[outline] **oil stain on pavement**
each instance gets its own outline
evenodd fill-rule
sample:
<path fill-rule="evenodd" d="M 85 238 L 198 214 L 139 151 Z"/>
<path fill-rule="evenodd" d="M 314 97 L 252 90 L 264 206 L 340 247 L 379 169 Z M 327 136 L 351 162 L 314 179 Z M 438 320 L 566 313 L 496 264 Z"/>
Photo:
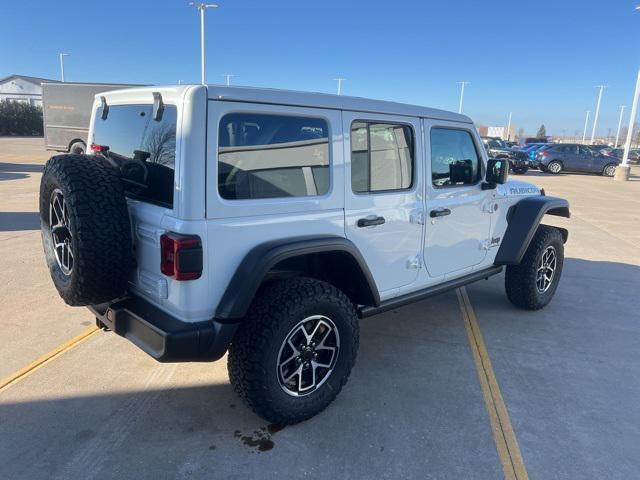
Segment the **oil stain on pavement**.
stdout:
<path fill-rule="evenodd" d="M 268 426 L 262 427 L 258 430 L 254 430 L 252 434 L 244 436 L 240 430 L 235 430 L 234 435 L 235 438 L 239 438 L 243 443 L 243 444 L 260 452 L 268 451 L 274 448 L 275 444 L 273 440 L 273 435 L 282 430 L 284 426 L 273 424 L 269 424 Z"/>

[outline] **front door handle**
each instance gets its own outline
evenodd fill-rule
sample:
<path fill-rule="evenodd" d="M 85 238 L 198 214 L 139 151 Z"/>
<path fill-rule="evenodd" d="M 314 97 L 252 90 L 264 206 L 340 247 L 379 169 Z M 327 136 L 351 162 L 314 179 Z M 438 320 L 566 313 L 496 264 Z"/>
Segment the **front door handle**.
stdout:
<path fill-rule="evenodd" d="M 381 216 L 370 216 L 368 217 L 359 219 L 357 222 L 357 226 L 362 228 L 363 227 L 375 226 L 384 224 L 385 222 L 385 218 Z"/>
<path fill-rule="evenodd" d="M 430 217 L 433 218 L 446 216 L 451 214 L 451 210 L 450 209 L 442 208 L 444 209 L 431 210 L 430 213 Z"/>

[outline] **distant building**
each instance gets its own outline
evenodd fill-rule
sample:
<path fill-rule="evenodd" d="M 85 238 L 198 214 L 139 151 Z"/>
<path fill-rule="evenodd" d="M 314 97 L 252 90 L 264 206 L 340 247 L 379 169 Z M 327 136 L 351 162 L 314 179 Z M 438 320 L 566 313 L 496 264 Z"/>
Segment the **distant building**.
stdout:
<path fill-rule="evenodd" d="M 7 100 L 25 103 L 35 106 L 42 106 L 42 88 L 41 84 L 44 82 L 57 82 L 56 80 L 20 75 L 10 75 L 0 79 L 0 101 Z"/>
<path fill-rule="evenodd" d="M 478 127 L 478 131 L 481 136 L 485 137 L 496 137 L 500 138 L 504 140 L 514 140 L 516 137 L 516 128 L 512 125 L 509 132 L 507 132 L 507 126 L 482 126 Z"/>

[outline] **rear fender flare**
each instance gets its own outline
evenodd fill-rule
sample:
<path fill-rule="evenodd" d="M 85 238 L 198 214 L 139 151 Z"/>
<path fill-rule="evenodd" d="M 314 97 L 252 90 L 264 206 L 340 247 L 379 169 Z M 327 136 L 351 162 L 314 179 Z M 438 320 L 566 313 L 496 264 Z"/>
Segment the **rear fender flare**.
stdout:
<path fill-rule="evenodd" d="M 359 268 L 362 280 L 366 285 L 362 286 L 367 290 L 372 306 L 378 306 L 380 302 L 379 293 L 373 277 L 363 257 L 355 245 L 348 239 L 336 236 L 307 236 L 266 242 L 258 245 L 248 252 L 237 268 L 222 297 L 216 310 L 215 319 L 223 321 L 232 321 L 244 318 L 257 292 L 270 270 L 279 263 L 290 258 L 325 253 L 339 253 L 350 256 Z"/>

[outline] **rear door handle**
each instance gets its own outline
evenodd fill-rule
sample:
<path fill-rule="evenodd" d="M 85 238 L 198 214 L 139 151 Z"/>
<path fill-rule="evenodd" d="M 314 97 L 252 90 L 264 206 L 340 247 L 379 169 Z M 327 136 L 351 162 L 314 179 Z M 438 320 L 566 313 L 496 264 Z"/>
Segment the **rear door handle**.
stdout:
<path fill-rule="evenodd" d="M 450 209 L 442 208 L 444 209 L 431 210 L 430 213 L 430 217 L 433 218 L 446 216 L 451 214 L 451 210 Z"/>
<path fill-rule="evenodd" d="M 362 228 L 363 227 L 375 226 L 384 224 L 385 222 L 385 218 L 381 216 L 370 216 L 368 217 L 359 219 L 357 222 L 357 226 Z"/>

